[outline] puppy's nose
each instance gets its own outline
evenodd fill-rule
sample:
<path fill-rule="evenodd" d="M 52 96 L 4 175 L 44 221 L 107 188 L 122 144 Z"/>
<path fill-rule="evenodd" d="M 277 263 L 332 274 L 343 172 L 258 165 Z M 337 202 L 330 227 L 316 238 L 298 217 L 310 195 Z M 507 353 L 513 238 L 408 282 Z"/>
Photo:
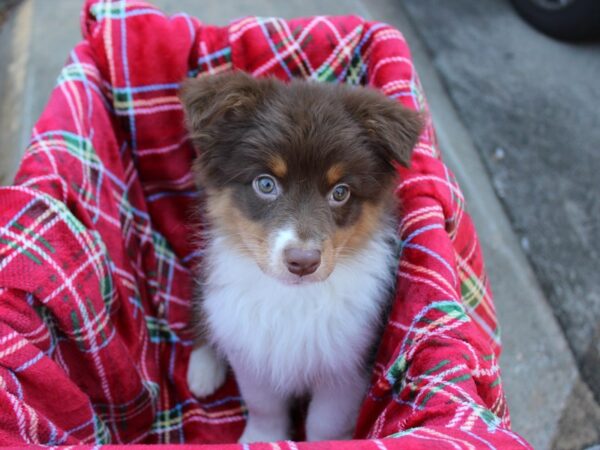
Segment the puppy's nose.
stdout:
<path fill-rule="evenodd" d="M 289 272 L 299 276 L 309 275 L 315 272 L 321 263 L 321 252 L 318 250 L 307 250 L 295 248 L 289 248 L 284 251 L 284 259 Z"/>

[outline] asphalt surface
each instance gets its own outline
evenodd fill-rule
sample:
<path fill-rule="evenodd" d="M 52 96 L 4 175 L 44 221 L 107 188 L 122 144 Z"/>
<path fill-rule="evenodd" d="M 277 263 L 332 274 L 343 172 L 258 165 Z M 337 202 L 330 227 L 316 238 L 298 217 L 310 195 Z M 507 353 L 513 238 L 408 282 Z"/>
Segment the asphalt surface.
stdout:
<path fill-rule="evenodd" d="M 549 252 L 538 256 L 557 270 L 568 270 L 578 277 L 593 271 L 592 262 L 580 248 L 562 244 L 575 238 L 566 227 L 575 220 L 598 228 L 598 221 L 587 220 L 588 210 L 580 217 L 572 212 L 581 206 L 579 194 L 591 192 L 593 179 L 589 180 L 594 154 L 592 147 L 593 97 L 585 94 L 587 84 L 593 92 L 592 69 L 599 73 L 598 47 L 577 48 L 573 57 L 571 47 L 548 40 L 526 27 L 502 0 L 439 2 L 435 0 L 226 0 L 219 2 L 199 2 L 195 0 L 159 0 L 152 2 L 170 13 L 186 11 L 206 22 L 223 25 L 236 17 L 255 15 L 292 17 L 319 14 L 358 14 L 374 20 L 383 20 L 402 30 L 409 41 L 430 105 L 446 161 L 458 176 L 481 238 L 503 334 L 504 352 L 500 363 L 514 427 L 537 448 L 582 448 L 600 440 L 600 409 L 592 398 L 590 376 L 583 382 L 554 313 L 568 332 L 562 312 L 555 308 L 547 280 L 558 281 L 562 278 L 544 277 L 534 257 L 541 243 L 555 242 L 546 249 L 572 248 L 561 261 Z M 0 29 L 0 60 L 9 62 L 0 68 L 0 184 L 8 182 L 71 47 L 80 39 L 79 14 L 82 0 L 23 0 Z M 592 361 L 580 350 L 594 342 L 589 330 L 598 328 L 598 305 L 593 316 L 568 306 L 569 314 L 581 320 L 569 342 L 580 362 Z M 562 222 L 535 227 L 542 217 L 554 217 L 548 203 L 562 204 L 565 198 L 571 200 L 570 215 L 560 215 Z M 574 177 L 566 169 L 574 164 L 587 170 Z M 595 290 L 574 281 L 584 297 Z M 584 228 L 585 235 L 593 249 L 593 229 Z M 586 163 L 573 155 L 581 148 L 587 157 Z M 533 273 L 521 247 L 525 248 L 537 272 Z M 528 207 L 513 212 L 510 202 Z M 558 74 L 547 75 L 543 69 L 551 66 Z M 577 262 L 588 264 L 582 273 Z M 559 189 L 572 197 L 558 196 Z M 486 163 L 490 177 L 483 166 L 480 155 Z M 550 309 L 544 291 L 552 301 Z M 542 281 L 543 293 L 536 277 Z M 577 187 L 576 179 L 585 184 Z"/>

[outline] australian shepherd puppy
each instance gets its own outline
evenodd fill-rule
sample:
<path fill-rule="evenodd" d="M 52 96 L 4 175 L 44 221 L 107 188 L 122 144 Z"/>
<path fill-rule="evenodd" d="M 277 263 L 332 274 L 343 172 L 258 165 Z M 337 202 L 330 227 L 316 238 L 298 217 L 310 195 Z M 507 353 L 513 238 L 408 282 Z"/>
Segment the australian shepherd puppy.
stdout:
<path fill-rule="evenodd" d="M 186 81 L 181 94 L 191 139 L 199 154 L 194 169 L 203 197 L 203 219 L 207 224 L 203 262 L 199 270 L 195 326 L 203 332 L 190 358 L 187 378 L 191 391 L 202 398 L 214 392 L 223 383 L 229 362 L 248 410 L 247 424 L 239 442 L 274 441 L 290 439 L 290 402 L 298 396 L 310 396 L 306 428 L 307 440 L 351 439 L 359 408 L 369 383 L 369 366 L 391 296 L 397 264 L 395 187 L 397 183 L 395 164 L 407 165 L 421 129 L 420 116 L 372 89 L 302 81 L 282 82 L 275 79 L 255 79 L 239 71 L 224 75 L 203 77 Z"/>

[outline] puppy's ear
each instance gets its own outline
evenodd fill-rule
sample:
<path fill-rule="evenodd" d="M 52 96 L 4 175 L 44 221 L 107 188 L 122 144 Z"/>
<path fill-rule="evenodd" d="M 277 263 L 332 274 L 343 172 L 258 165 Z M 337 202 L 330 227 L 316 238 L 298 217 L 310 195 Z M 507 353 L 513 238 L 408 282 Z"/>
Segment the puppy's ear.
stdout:
<path fill-rule="evenodd" d="M 423 128 L 423 118 L 418 112 L 408 109 L 397 102 L 370 88 L 348 88 L 344 100 L 347 110 L 353 118 L 359 122 L 366 134 L 368 140 L 372 145 L 375 151 L 390 164 L 395 161 L 409 168 L 412 152 Z"/>
<path fill-rule="evenodd" d="M 179 96 L 183 104 L 188 129 L 191 133 L 193 138 L 195 133 L 202 133 L 214 123 L 223 118 L 231 118 L 242 115 L 257 107 L 268 91 L 273 88 L 272 80 L 264 79 L 256 79 L 243 72 L 238 71 L 221 75 L 206 75 L 199 78 L 189 79 L 183 82 Z"/>

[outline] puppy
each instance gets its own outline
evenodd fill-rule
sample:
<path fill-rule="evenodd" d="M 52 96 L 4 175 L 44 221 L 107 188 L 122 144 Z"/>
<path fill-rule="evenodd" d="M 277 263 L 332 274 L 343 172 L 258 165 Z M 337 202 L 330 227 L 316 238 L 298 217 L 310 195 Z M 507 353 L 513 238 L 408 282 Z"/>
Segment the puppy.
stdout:
<path fill-rule="evenodd" d="M 187 377 L 191 391 L 201 398 L 214 392 L 224 381 L 228 361 L 232 368 L 248 411 L 247 424 L 239 442 L 276 441 L 290 438 L 289 403 L 298 396 L 310 396 L 306 427 L 307 440 L 351 439 L 359 408 L 369 383 L 369 364 L 391 296 L 397 266 L 395 226 L 397 220 L 394 188 L 397 182 L 395 164 L 407 165 L 421 129 L 420 116 L 372 89 L 301 81 L 286 83 L 273 79 L 255 79 L 239 71 L 224 75 L 203 77 L 186 81 L 181 94 L 190 136 L 198 154 L 194 169 L 203 197 L 203 219 L 207 224 L 203 262 L 199 270 L 195 325 L 203 335 L 191 355 Z"/>

